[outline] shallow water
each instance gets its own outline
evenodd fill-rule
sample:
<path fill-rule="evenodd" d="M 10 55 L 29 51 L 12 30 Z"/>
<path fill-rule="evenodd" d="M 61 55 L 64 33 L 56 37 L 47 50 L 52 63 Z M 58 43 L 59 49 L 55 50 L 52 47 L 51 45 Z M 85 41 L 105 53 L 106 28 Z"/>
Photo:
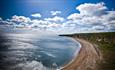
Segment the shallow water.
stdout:
<path fill-rule="evenodd" d="M 72 59 L 73 58 L 75 53 L 79 51 L 80 47 L 79 43 L 74 41 L 73 39 L 65 37 L 61 37 L 56 35 L 48 35 L 32 34 L 5 34 L 1 36 L 0 37 L 0 69 L 3 70 L 51 70 L 53 68 L 57 69 L 58 68 L 59 68 L 65 64 L 69 63 Z"/>

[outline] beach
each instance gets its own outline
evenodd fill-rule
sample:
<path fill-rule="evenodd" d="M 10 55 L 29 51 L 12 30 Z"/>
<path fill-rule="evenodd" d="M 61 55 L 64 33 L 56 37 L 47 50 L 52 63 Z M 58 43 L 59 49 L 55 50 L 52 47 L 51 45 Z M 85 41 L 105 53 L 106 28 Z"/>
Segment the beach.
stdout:
<path fill-rule="evenodd" d="M 97 65 L 98 61 L 102 59 L 101 53 L 100 52 L 98 48 L 96 48 L 98 47 L 93 44 L 83 39 L 80 39 L 75 37 L 73 38 L 81 44 L 81 48 L 78 54 L 72 61 L 73 62 L 71 62 L 64 66 L 61 70 L 98 70 L 98 66 Z"/>

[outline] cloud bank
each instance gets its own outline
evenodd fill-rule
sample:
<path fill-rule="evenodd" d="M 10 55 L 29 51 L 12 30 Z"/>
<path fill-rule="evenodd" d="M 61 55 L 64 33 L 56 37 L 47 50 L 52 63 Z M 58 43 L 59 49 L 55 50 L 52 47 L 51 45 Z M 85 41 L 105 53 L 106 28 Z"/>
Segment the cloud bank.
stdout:
<path fill-rule="evenodd" d="M 90 4 L 92 3 L 84 3 L 86 4 L 82 4 L 79 6 L 75 8 L 77 9 L 81 12 L 79 13 L 75 13 L 70 15 L 70 17 L 69 15 L 67 19 L 69 19 L 69 22 L 67 23 L 71 23 L 69 24 L 73 23 L 77 25 L 78 26 L 80 26 L 89 30 L 96 30 L 96 31 L 100 30 L 107 31 L 111 30 L 115 30 L 115 22 L 114 24 L 115 20 L 114 18 L 115 18 L 114 14 L 115 16 L 115 11 L 108 11 L 106 6 L 104 6 L 104 3 Z"/>
<path fill-rule="evenodd" d="M 40 19 L 32 19 L 28 17 L 23 16 L 19 16 L 15 15 L 10 19 L 4 21 L 1 17 L 0 19 L 0 23 L 4 23 L 10 25 L 11 25 L 15 28 L 22 28 L 20 29 L 24 28 L 40 30 L 49 31 L 53 31 L 59 33 L 69 33 L 74 32 L 72 33 L 79 32 L 89 32 L 106 31 L 115 31 L 115 11 L 109 11 L 108 9 L 103 2 L 95 4 L 89 3 L 85 3 L 80 5 L 76 7 L 76 11 L 77 10 L 81 13 L 76 13 L 78 12 L 69 15 L 68 17 L 62 17 L 57 15 L 60 14 L 61 16 L 61 11 L 51 11 L 51 15 L 53 15 L 53 17 L 51 17 Z M 37 13 L 35 14 L 30 15 L 37 18 L 42 16 L 41 15 Z"/>

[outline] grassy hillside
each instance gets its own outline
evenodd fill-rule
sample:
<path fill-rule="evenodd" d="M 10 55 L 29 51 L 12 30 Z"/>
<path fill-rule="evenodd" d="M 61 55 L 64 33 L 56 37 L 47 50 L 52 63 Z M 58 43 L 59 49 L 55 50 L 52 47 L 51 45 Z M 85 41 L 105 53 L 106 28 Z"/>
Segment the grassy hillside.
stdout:
<path fill-rule="evenodd" d="M 92 43 L 97 44 L 99 49 L 101 50 L 104 60 L 99 63 L 99 70 L 115 70 L 115 32 L 107 32 L 105 33 L 84 33 L 78 34 L 64 35 L 63 36 L 75 37 L 84 39 L 90 41 Z"/>

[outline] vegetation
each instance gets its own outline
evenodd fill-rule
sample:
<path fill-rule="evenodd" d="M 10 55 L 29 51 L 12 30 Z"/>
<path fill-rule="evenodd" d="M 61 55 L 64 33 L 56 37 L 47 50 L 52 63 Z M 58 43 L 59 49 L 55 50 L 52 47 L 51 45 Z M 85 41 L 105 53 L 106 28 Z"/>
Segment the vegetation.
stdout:
<path fill-rule="evenodd" d="M 94 43 L 98 45 L 98 47 L 102 53 L 103 57 L 104 60 L 99 63 L 99 67 L 100 65 L 99 70 L 115 70 L 115 32 L 106 32 L 104 33 L 85 33 L 77 34 L 65 35 L 61 35 L 59 36 L 64 36 L 75 37 L 87 40 L 91 42 L 92 43 Z"/>

